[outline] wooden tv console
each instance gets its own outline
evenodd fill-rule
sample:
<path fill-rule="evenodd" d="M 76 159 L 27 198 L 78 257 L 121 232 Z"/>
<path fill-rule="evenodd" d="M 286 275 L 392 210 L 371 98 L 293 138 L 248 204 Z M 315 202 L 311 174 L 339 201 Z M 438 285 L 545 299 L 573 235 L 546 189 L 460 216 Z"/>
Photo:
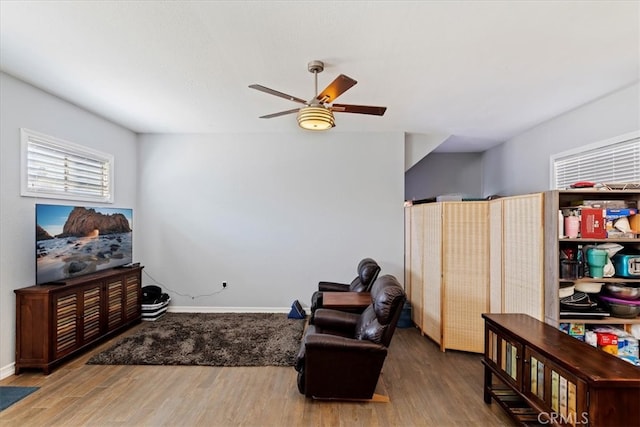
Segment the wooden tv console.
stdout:
<path fill-rule="evenodd" d="M 485 320 L 484 381 L 484 401 L 489 404 L 492 398 L 513 418 L 522 425 L 621 426 L 640 426 L 640 369 L 614 356 L 571 337 L 551 326 L 524 314 L 482 314 Z"/>
<path fill-rule="evenodd" d="M 49 374 L 55 365 L 101 340 L 111 336 L 141 321 L 141 277 L 142 267 L 110 269 L 79 277 L 68 279 L 52 284 L 39 285 L 15 290 L 16 298 L 16 347 L 15 374 L 19 375 L 24 368 L 33 368 L 42 369 L 45 374 Z"/>

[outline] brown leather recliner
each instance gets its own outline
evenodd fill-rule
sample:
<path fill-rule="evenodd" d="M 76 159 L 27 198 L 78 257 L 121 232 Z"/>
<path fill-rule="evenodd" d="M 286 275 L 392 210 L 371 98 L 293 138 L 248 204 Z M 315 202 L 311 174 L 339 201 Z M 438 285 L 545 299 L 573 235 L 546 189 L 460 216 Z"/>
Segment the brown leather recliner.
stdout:
<path fill-rule="evenodd" d="M 394 276 L 384 274 L 376 280 L 371 290 L 372 303 L 360 314 L 321 308 L 317 310 L 315 324 L 308 326 L 295 362 L 295 368 L 298 372 L 298 390 L 307 397 L 333 399 L 369 399 L 373 396 L 386 355 L 406 298 L 405 292 Z"/>
<path fill-rule="evenodd" d="M 372 286 L 378 276 L 381 269 L 377 262 L 371 258 L 364 258 L 359 263 L 357 269 L 358 274 L 354 280 L 349 284 L 324 281 L 319 282 L 318 287 L 318 291 L 314 292 L 311 299 L 311 310 L 312 316 L 316 309 L 322 307 L 322 292 L 370 292 Z"/>

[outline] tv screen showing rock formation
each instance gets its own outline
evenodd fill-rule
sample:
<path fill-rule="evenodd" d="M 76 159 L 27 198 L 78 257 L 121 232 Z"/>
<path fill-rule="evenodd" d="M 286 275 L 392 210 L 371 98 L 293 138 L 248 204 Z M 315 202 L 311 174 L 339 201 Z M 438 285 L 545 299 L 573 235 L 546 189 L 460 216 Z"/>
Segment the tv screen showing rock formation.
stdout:
<path fill-rule="evenodd" d="M 63 280 L 126 264 L 132 262 L 132 209 L 36 204 L 36 283 L 41 284 Z"/>

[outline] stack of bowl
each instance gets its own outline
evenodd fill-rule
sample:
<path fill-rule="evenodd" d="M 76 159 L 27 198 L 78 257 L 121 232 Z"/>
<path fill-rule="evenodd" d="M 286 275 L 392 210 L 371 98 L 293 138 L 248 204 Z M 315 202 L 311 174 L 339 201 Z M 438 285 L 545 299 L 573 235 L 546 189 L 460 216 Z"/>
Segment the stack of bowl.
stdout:
<path fill-rule="evenodd" d="M 620 283 L 607 283 L 605 287 L 607 294 L 599 297 L 608 305 L 613 316 L 623 318 L 636 318 L 640 313 L 640 284 Z"/>

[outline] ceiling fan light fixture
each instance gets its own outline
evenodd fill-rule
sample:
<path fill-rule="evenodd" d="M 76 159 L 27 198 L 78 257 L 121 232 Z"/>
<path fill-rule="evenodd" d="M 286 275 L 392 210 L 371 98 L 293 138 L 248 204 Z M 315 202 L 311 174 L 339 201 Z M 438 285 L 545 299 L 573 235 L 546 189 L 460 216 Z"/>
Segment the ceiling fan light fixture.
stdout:
<path fill-rule="evenodd" d="M 321 131 L 330 129 L 335 126 L 335 122 L 333 114 L 331 110 L 323 106 L 316 106 L 312 105 L 300 109 L 297 116 L 297 120 L 300 127 L 307 130 Z"/>
<path fill-rule="evenodd" d="M 300 127 L 306 130 L 319 131 L 328 130 L 335 126 L 335 122 L 333 112 L 365 114 L 383 116 L 387 107 L 345 104 L 334 104 L 335 100 L 346 91 L 355 85 L 357 81 L 345 75 L 341 74 L 321 92 L 318 93 L 317 75 L 325 69 L 322 61 L 315 60 L 308 63 L 308 71 L 314 74 L 314 97 L 309 101 L 257 84 L 249 85 L 249 88 L 305 105 L 299 109 L 293 109 L 260 116 L 260 118 L 267 119 L 297 113 L 297 120 Z"/>

